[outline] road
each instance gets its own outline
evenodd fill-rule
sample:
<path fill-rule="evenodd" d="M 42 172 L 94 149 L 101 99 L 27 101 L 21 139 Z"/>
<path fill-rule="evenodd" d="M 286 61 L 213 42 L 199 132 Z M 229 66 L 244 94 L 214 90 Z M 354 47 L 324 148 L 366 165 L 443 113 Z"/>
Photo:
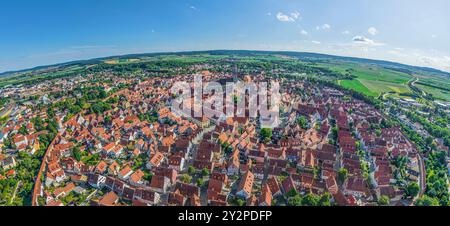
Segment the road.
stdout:
<path fill-rule="evenodd" d="M 419 185 L 420 191 L 417 197 L 415 197 L 411 203 L 408 205 L 413 205 L 415 200 L 423 196 L 426 190 L 426 167 L 425 162 L 423 156 L 419 153 L 418 152 L 417 156 L 419 167 Z M 384 112 L 387 116 L 395 118 L 397 118 L 397 116 L 388 112 Z M 409 87 L 410 86 L 412 85 L 413 81 L 408 82 Z M 390 104 L 385 103 L 386 107 L 390 107 Z M 414 82 L 418 81 L 418 78 L 416 78 Z"/>
<path fill-rule="evenodd" d="M 419 162 L 420 175 L 419 182 L 420 192 L 418 197 L 422 197 L 425 192 L 426 188 L 426 172 L 425 163 L 422 156 L 419 154 L 417 154 Z"/>
<path fill-rule="evenodd" d="M 18 188 L 22 185 L 22 181 L 19 181 L 16 185 L 15 189 L 12 196 L 10 200 L 10 204 L 12 204 L 16 196 Z"/>
<path fill-rule="evenodd" d="M 409 81 L 408 84 L 408 85 L 413 91 L 418 92 L 420 93 L 422 97 L 426 97 L 427 95 L 427 93 L 420 89 L 414 84 L 419 81 L 419 78 L 417 77 L 415 77 Z M 413 80 L 415 81 L 412 81 Z"/>
<path fill-rule="evenodd" d="M 90 200 L 99 190 L 98 189 L 94 190 L 91 194 L 88 195 L 86 199 L 80 206 L 86 206 Z"/>

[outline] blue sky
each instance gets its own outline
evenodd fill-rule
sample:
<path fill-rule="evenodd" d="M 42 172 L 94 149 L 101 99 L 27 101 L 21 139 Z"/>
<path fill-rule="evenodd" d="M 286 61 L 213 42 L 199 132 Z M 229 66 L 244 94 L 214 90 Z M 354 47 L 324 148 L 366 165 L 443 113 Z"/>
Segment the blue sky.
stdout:
<path fill-rule="evenodd" d="M 5 0 L 0 3 L 0 72 L 69 61 L 120 54 L 171 51 L 227 49 L 281 50 L 304 51 L 387 60 L 421 66 L 427 66 L 450 71 L 450 1 L 446 0 L 253 0 L 78 0 L 67 1 L 47 0 L 34 1 L 29 0 Z"/>

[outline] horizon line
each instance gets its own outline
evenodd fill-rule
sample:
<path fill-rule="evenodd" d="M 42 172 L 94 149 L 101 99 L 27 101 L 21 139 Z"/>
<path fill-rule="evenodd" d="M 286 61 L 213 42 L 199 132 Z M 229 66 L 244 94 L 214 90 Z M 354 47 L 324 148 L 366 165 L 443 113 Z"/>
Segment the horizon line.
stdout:
<path fill-rule="evenodd" d="M 51 67 L 68 65 L 73 64 L 96 60 L 102 60 L 114 58 L 124 57 L 136 55 L 142 55 L 155 54 L 153 55 L 172 54 L 195 53 L 225 51 L 246 51 L 263 52 L 286 53 L 301 53 L 321 55 L 333 57 L 338 57 L 350 59 L 355 59 L 377 61 L 381 62 L 398 64 L 404 66 L 413 67 L 419 69 L 430 69 L 450 76 L 450 71 L 447 71 L 433 67 L 427 66 L 421 66 L 403 63 L 397 61 L 393 61 L 384 59 L 374 58 L 366 58 L 353 56 L 343 55 L 339 55 L 326 53 L 316 52 L 303 51 L 287 50 L 272 50 L 250 49 L 206 49 L 204 50 L 190 50 L 168 51 L 163 51 L 127 53 L 115 55 L 102 56 L 90 58 L 76 59 L 55 63 L 39 65 L 36 66 L 19 69 L 8 70 L 4 71 L 0 71 L 0 77 L 6 78 L 13 74 L 18 73 L 29 71 L 37 70 L 43 68 L 47 68 Z"/>

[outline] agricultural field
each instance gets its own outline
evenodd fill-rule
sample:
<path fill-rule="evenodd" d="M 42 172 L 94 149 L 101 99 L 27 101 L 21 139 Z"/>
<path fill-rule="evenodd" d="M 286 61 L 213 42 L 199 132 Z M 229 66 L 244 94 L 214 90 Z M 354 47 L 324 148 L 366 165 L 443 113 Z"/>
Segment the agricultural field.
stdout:
<path fill-rule="evenodd" d="M 365 94 L 369 96 L 375 97 L 379 95 L 378 93 L 372 91 L 363 84 L 357 79 L 352 79 L 354 80 L 340 80 L 339 79 L 338 84 L 346 88 L 352 89 L 358 92 L 364 93 Z"/>
<path fill-rule="evenodd" d="M 50 71 L 36 72 L 28 72 L 20 73 L 16 75 L 1 77 L 0 80 L 0 88 L 10 85 L 18 85 L 23 84 L 23 85 L 36 83 L 37 82 L 50 79 L 64 77 L 78 74 L 82 72 L 84 67 L 77 65 L 59 70 Z"/>
<path fill-rule="evenodd" d="M 120 64 L 135 63 L 140 62 L 140 59 L 111 59 L 103 61 L 105 64 Z"/>
<path fill-rule="evenodd" d="M 340 80 L 338 83 L 345 87 L 365 94 L 369 96 L 376 97 L 384 93 L 391 93 L 397 96 L 400 96 L 412 93 L 407 84 L 414 77 L 408 74 L 387 69 L 379 66 L 367 64 L 345 63 L 334 62 L 329 64 L 322 64 L 323 67 L 327 67 L 334 71 L 342 73 L 349 73 L 355 78 L 352 80 Z"/>
<path fill-rule="evenodd" d="M 439 88 L 428 86 L 429 85 L 416 84 L 417 87 L 422 90 L 429 94 L 430 94 L 435 98 L 442 101 L 450 101 L 450 91 L 441 89 Z"/>
<path fill-rule="evenodd" d="M 281 66 L 293 72 L 303 73 L 321 79 L 334 81 L 346 88 L 352 89 L 371 97 L 376 97 L 387 93 L 392 96 L 401 97 L 409 96 L 414 93 L 407 84 L 415 79 L 420 79 L 415 83 L 416 87 L 440 100 L 450 101 L 450 76 L 444 73 L 426 71 L 419 68 L 412 68 L 405 65 L 401 66 L 387 66 L 381 63 L 368 60 L 364 62 L 356 60 L 335 57 L 288 52 L 235 51 L 220 50 L 214 51 L 194 52 L 120 56 L 84 62 L 77 62 L 70 66 L 65 66 L 21 72 L 7 77 L 0 78 L 0 88 L 13 84 L 22 84 L 26 85 L 38 81 L 61 77 L 65 77 L 83 73 L 87 68 L 104 65 L 112 67 L 116 66 L 124 68 L 134 67 L 138 69 L 142 68 L 161 69 L 178 65 L 219 64 L 223 61 L 238 62 L 240 67 L 263 67 L 267 70 L 274 69 Z M 354 77 L 349 81 L 345 76 Z M 317 73 L 321 71 L 325 73 Z"/>

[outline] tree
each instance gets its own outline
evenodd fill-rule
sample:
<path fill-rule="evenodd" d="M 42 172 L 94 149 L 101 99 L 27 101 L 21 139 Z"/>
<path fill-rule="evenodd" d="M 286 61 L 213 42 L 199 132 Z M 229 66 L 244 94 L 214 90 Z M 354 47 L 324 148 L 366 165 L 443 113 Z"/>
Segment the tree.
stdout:
<path fill-rule="evenodd" d="M 378 201 L 378 205 L 383 206 L 388 206 L 390 204 L 390 200 L 388 196 L 383 196 L 385 195 L 381 196 L 380 197 Z"/>
<path fill-rule="evenodd" d="M 288 196 L 286 197 L 294 197 L 298 195 L 297 191 L 295 189 L 291 189 L 286 195 Z"/>
<path fill-rule="evenodd" d="M 185 174 L 181 175 L 181 176 L 180 180 L 185 183 L 190 183 L 192 181 L 192 177 L 190 175 Z"/>
<path fill-rule="evenodd" d="M 424 196 L 418 199 L 417 200 L 415 204 L 417 205 L 415 206 L 439 206 L 439 200 L 438 200 L 435 198 L 434 198 L 424 195 Z"/>
<path fill-rule="evenodd" d="M 405 190 L 407 196 L 410 197 L 416 197 L 418 194 L 420 190 L 420 189 L 419 185 L 415 182 L 411 182 L 413 183 L 408 184 L 406 188 L 406 192 Z"/>
<path fill-rule="evenodd" d="M 205 181 L 201 178 L 198 178 L 196 182 L 197 186 L 200 187 L 204 186 L 205 185 Z"/>
<path fill-rule="evenodd" d="M 302 202 L 302 198 L 301 196 L 297 194 L 297 195 L 294 196 L 289 198 L 288 201 L 288 205 L 291 206 L 301 206 Z"/>
<path fill-rule="evenodd" d="M 302 200 L 302 205 L 305 206 L 319 206 L 320 201 L 320 197 L 316 195 L 310 193 L 306 195 L 305 195 Z"/>
<path fill-rule="evenodd" d="M 332 197 L 330 193 L 328 192 L 324 193 L 320 198 L 319 202 L 319 206 L 331 206 L 331 201 Z"/>
<path fill-rule="evenodd" d="M 236 199 L 236 204 L 239 206 L 244 206 L 246 203 L 246 201 L 242 199 L 238 199 L 240 198 Z"/>
<path fill-rule="evenodd" d="M 194 174 L 196 170 L 193 166 L 189 166 L 188 169 L 188 173 L 189 175 L 193 175 Z"/>
<path fill-rule="evenodd" d="M 298 124 L 301 128 L 306 130 L 307 128 L 308 130 L 308 122 L 305 116 L 300 116 L 297 121 Z"/>
<path fill-rule="evenodd" d="M 207 176 L 209 175 L 209 170 L 207 168 L 203 168 L 202 171 L 202 176 L 206 177 Z"/>
<path fill-rule="evenodd" d="M 25 136 L 29 134 L 28 133 L 27 129 L 24 125 L 22 126 L 21 126 L 18 132 L 23 135 Z"/>
<path fill-rule="evenodd" d="M 338 174 L 338 182 L 341 184 L 343 184 L 347 178 L 348 176 L 348 170 L 344 168 L 340 168 L 342 169 L 339 169 Z"/>
<path fill-rule="evenodd" d="M 73 150 L 73 156 L 77 161 L 81 161 L 82 156 L 80 151 L 79 147 L 74 147 Z"/>
<path fill-rule="evenodd" d="M 268 128 L 262 128 L 260 132 L 261 137 L 262 139 L 265 143 L 269 143 L 271 140 L 273 135 L 272 133 L 272 129 Z"/>
<path fill-rule="evenodd" d="M 145 172 L 144 170 L 144 174 L 143 179 L 147 181 L 151 181 L 152 177 L 153 177 L 153 173 L 151 172 Z"/>

